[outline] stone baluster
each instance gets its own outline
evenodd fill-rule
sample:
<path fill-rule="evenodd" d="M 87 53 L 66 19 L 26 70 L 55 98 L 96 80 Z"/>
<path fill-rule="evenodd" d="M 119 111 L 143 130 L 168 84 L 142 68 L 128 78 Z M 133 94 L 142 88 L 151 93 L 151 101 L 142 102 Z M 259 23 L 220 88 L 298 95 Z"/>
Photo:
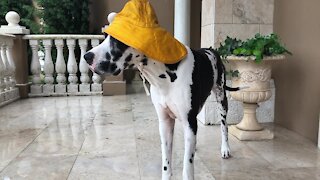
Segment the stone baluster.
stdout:
<path fill-rule="evenodd" d="M 39 47 L 38 40 L 29 40 L 29 43 L 31 47 L 32 51 L 31 69 L 32 77 L 32 84 L 30 88 L 30 95 L 38 95 L 42 93 L 42 87 L 40 74 L 41 72 L 41 68 L 39 59 L 38 52 Z"/>
<path fill-rule="evenodd" d="M 4 78 L 3 76 L 5 87 L 4 91 L 9 91 L 10 89 L 11 84 L 10 79 L 10 73 L 11 75 L 10 71 L 6 53 L 7 49 L 6 43 L 3 43 L 1 46 L 1 55 L 4 68 L 4 74 L 3 72 Z"/>
<path fill-rule="evenodd" d="M 13 41 L 11 38 L 7 43 L 7 58 L 9 66 L 10 72 L 11 72 L 10 76 L 10 80 L 11 84 L 10 89 L 14 89 L 16 85 L 16 81 L 15 76 L 16 67 L 14 62 L 12 54 L 13 50 Z"/>
<path fill-rule="evenodd" d="M 54 92 L 54 84 L 53 86 L 54 80 L 53 76 L 54 70 L 54 65 L 52 59 L 51 52 L 52 44 L 52 40 L 50 39 L 45 39 L 44 38 L 43 43 L 45 49 L 45 53 L 44 70 L 45 75 L 44 82 L 45 80 L 45 85 L 43 85 L 43 93 L 47 95 L 53 94 Z"/>
<path fill-rule="evenodd" d="M 6 85 L 5 87 L 4 78 L 4 74 L 5 68 L 1 57 L 1 53 L 0 56 L 0 104 L 4 102 L 5 102 L 5 92 L 4 92 Z M 0 45 L 1 47 L 1 43 Z"/>
<path fill-rule="evenodd" d="M 57 75 L 56 79 L 57 83 L 55 86 L 55 93 L 66 93 L 66 87 L 67 89 L 66 82 L 66 65 L 63 54 L 64 40 L 62 39 L 56 39 L 54 40 L 57 51 L 57 57 L 55 67 Z"/>
<path fill-rule="evenodd" d="M 78 91 L 78 80 L 77 73 L 78 69 L 77 64 L 75 57 L 74 48 L 75 50 L 75 39 L 68 39 L 67 42 L 67 44 L 69 52 L 68 59 L 67 68 L 69 75 L 68 79 L 69 83 L 67 87 L 68 93 L 77 93 Z"/>
<path fill-rule="evenodd" d="M 8 39 L 7 44 L 7 49 L 6 53 L 8 62 L 8 67 L 10 71 L 10 91 L 9 93 L 10 99 L 16 99 L 20 98 L 19 90 L 16 86 L 16 68 L 15 63 L 13 57 L 13 47 L 14 43 L 13 39 Z"/>
<path fill-rule="evenodd" d="M 79 40 L 79 44 L 81 51 L 81 55 L 80 60 L 79 69 L 81 73 L 81 77 L 80 78 L 81 84 L 79 86 L 79 91 L 82 92 L 86 92 L 84 93 L 90 92 L 90 78 L 88 72 L 89 74 L 89 68 L 87 63 L 84 58 L 84 54 L 86 53 L 88 41 L 87 39 L 81 39 Z"/>
<path fill-rule="evenodd" d="M 94 92 L 101 92 L 102 90 L 101 78 L 100 75 L 99 75 L 95 73 L 94 72 L 92 78 L 93 84 L 91 86 L 91 91 Z M 91 42 L 92 48 L 98 46 L 99 44 L 99 40 L 97 39 L 91 39 Z"/>

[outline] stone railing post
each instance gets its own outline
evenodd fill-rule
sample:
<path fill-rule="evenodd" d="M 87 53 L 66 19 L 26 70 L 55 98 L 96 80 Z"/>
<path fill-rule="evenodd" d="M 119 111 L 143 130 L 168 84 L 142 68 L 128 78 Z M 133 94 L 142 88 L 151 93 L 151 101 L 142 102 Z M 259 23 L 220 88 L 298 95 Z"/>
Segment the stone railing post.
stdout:
<path fill-rule="evenodd" d="M 69 93 L 77 93 L 78 91 L 78 80 L 77 73 L 78 69 L 77 62 L 76 62 L 74 50 L 75 50 L 75 39 L 67 39 L 67 44 L 69 52 L 67 66 L 67 68 L 69 75 L 68 79 L 69 83 L 67 87 Z"/>
<path fill-rule="evenodd" d="M 79 92 L 90 92 L 90 78 L 88 72 L 89 74 L 89 68 L 87 63 L 84 58 L 84 54 L 86 53 L 88 41 L 87 39 L 79 39 L 79 44 L 81 52 L 80 63 L 79 65 L 79 69 L 81 73 L 80 79 L 81 83 L 79 86 Z"/>
<path fill-rule="evenodd" d="M 16 85 L 19 89 L 19 91 L 20 97 L 24 98 L 28 97 L 29 86 L 28 79 L 28 75 L 29 69 L 28 65 L 27 46 L 26 42 L 23 38 L 24 35 L 29 34 L 30 34 L 30 31 L 24 27 L 19 25 L 20 19 L 20 18 L 19 14 L 13 11 L 11 11 L 6 14 L 5 18 L 8 23 L 8 25 L 2 25 L 0 28 L 0 33 L 10 34 L 15 35 L 15 38 L 13 44 L 14 44 L 14 48 L 10 49 L 7 50 L 11 51 L 12 49 L 12 59 L 15 65 L 16 69 L 15 73 Z"/>
<path fill-rule="evenodd" d="M 13 48 L 13 40 L 11 40 L 7 42 L 7 53 L 6 51 L 8 61 L 9 69 L 11 74 L 10 75 L 10 82 L 11 84 L 10 89 L 13 89 L 16 85 L 16 81 L 15 74 L 16 68 L 15 64 L 13 60 L 12 54 Z"/>
<path fill-rule="evenodd" d="M 4 92 L 6 87 L 5 80 L 4 81 L 5 75 L 5 68 L 6 68 L 4 63 L 3 62 L 1 54 L 0 55 L 0 93 Z M 3 102 L 4 100 L 4 96 L 3 97 L 1 96 L 0 98 L 3 98 L 3 99 L 0 99 L 0 102 Z M 1 49 L 1 45 L 0 43 L 0 47 Z"/>
<path fill-rule="evenodd" d="M 63 54 L 64 40 L 62 39 L 56 39 L 54 40 L 57 51 L 57 55 L 56 62 L 55 66 L 57 75 L 56 80 L 58 84 L 55 85 L 55 93 L 66 93 L 66 87 L 67 89 L 66 82 L 66 65 Z"/>
<path fill-rule="evenodd" d="M 40 73 L 41 75 L 41 68 L 39 59 L 38 52 L 39 47 L 38 40 L 30 40 L 29 42 L 32 52 L 31 66 L 32 80 L 32 84 L 30 88 L 30 93 L 33 94 L 41 94 L 42 92 L 42 87 Z"/>
<path fill-rule="evenodd" d="M 92 78 L 93 84 L 91 86 L 91 90 L 94 92 L 101 92 L 102 90 L 101 78 L 100 75 L 99 75 L 95 73 L 94 72 Z M 92 48 L 98 46 L 99 44 L 99 40 L 95 39 L 91 39 L 91 42 Z"/>
<path fill-rule="evenodd" d="M 45 83 L 43 86 L 43 93 L 48 95 L 53 93 L 54 91 L 54 84 L 53 86 L 54 80 L 53 76 L 54 70 L 54 65 L 52 59 L 51 51 L 52 45 L 52 40 L 50 39 L 46 39 L 42 41 L 45 49 L 45 53 L 44 70 L 45 77 L 44 79 Z"/>
<path fill-rule="evenodd" d="M 11 83 L 10 80 L 10 70 L 9 63 L 8 61 L 6 52 L 7 50 L 6 44 L 2 44 L 0 48 L 1 54 L 0 54 L 2 58 L 3 64 L 5 69 L 4 72 L 4 77 L 5 89 L 6 91 L 10 90 Z"/>

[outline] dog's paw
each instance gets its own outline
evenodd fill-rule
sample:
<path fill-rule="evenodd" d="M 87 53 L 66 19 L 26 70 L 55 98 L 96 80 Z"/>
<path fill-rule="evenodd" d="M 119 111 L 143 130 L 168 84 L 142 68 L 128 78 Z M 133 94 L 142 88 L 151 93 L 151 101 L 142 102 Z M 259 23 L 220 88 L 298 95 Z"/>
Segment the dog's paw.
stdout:
<path fill-rule="evenodd" d="M 230 149 L 228 145 L 224 145 L 226 146 L 222 146 L 221 149 L 221 156 L 223 159 L 227 159 L 231 157 Z"/>

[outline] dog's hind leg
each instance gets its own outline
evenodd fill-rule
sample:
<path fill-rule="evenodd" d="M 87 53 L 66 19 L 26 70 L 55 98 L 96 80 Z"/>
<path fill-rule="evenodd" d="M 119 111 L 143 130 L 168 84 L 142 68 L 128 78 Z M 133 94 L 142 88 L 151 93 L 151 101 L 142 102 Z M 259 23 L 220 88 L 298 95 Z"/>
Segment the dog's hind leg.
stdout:
<path fill-rule="evenodd" d="M 228 129 L 226 119 L 228 108 L 228 103 L 226 93 L 226 91 L 220 86 L 216 87 L 212 90 L 215 92 L 218 106 L 217 108 L 218 112 L 218 115 L 220 119 L 221 129 L 221 138 L 222 136 L 221 143 L 221 154 L 222 158 L 226 159 L 230 157 L 230 150 L 228 140 Z"/>

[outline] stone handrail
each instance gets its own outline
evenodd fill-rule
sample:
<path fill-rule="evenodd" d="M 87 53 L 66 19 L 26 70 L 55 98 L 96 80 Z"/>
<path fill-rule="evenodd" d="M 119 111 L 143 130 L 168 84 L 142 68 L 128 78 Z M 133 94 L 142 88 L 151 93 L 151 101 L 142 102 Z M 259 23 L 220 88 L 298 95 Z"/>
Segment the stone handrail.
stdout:
<path fill-rule="evenodd" d="M 0 106 L 2 106 L 15 100 L 19 98 L 19 92 L 17 88 L 16 89 L 15 71 L 16 67 L 13 60 L 12 51 L 14 43 L 14 40 L 15 36 L 13 35 L 4 34 L 0 33 L 0 86 Z"/>
<path fill-rule="evenodd" d="M 87 64 L 83 58 L 84 53 L 90 48 L 97 46 L 104 37 L 103 35 L 76 35 L 54 34 L 49 35 L 26 35 L 22 38 L 29 41 L 29 44 L 32 50 L 31 68 L 32 76 L 32 83 L 29 96 L 44 96 L 67 95 L 83 95 L 102 94 L 102 85 L 100 76 L 94 73 L 91 75 Z M 43 69 L 41 69 L 39 54 L 44 48 L 44 60 Z M 75 56 L 75 50 L 77 44 L 79 45 L 81 53 L 80 58 L 77 60 Z M 64 58 L 63 49 L 66 43 L 68 50 L 68 57 L 66 62 Z M 54 62 L 52 58 L 52 45 L 57 49 L 57 55 Z M 80 74 L 80 82 L 77 75 L 77 74 L 79 70 Z M 88 46 L 90 41 L 90 47 Z"/>

